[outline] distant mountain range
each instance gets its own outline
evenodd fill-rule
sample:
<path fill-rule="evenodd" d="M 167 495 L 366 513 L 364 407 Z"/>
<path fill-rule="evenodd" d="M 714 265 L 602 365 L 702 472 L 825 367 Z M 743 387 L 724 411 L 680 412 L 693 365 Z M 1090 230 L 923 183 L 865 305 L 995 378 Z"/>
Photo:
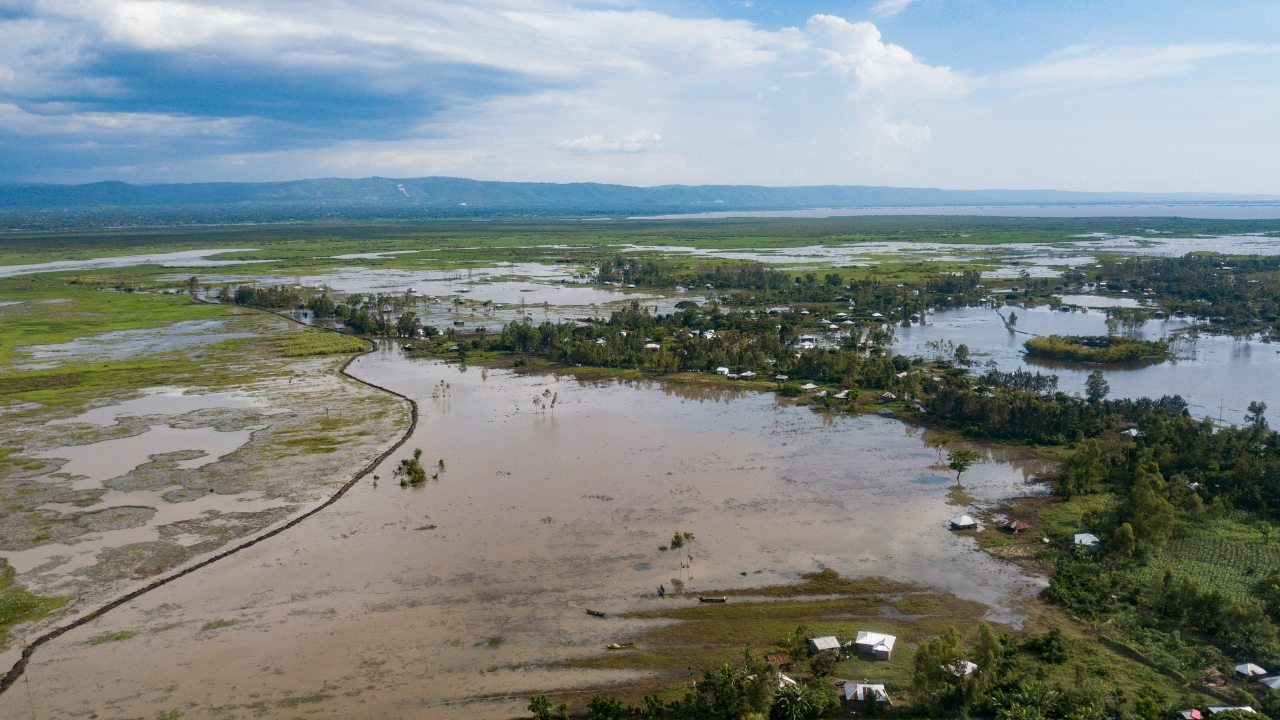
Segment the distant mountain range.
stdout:
<path fill-rule="evenodd" d="M 868 186 L 820 186 L 774 187 L 742 185 L 665 186 L 645 187 L 591 183 L 568 184 L 482 181 L 444 177 L 393 179 L 375 177 L 359 179 L 330 178 L 271 183 L 209 183 L 133 185 L 121 182 L 103 182 L 80 185 L 0 185 L 0 210 L 66 210 L 96 208 L 154 208 L 200 207 L 335 210 L 340 209 L 387 210 L 398 216 L 408 211 L 427 215 L 624 213 L 645 214 L 731 210 L 786 210 L 812 208 L 1092 204 L 1277 203 L 1280 196 L 1185 193 L 1172 194 L 1072 192 L 1045 190 L 954 190 Z"/>

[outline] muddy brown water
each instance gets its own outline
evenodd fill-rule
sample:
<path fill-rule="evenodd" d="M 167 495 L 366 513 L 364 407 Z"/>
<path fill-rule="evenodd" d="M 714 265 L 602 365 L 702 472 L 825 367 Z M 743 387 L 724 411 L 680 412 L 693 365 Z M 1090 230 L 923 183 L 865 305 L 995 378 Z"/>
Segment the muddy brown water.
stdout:
<path fill-rule="evenodd" d="M 1019 597 L 1042 582 L 975 550 L 973 539 L 948 532 L 945 521 L 968 508 L 947 504 L 955 484 L 917 428 L 881 416 L 831 416 L 777 401 L 771 394 L 652 382 L 581 381 L 565 376 L 514 373 L 407 359 L 392 345 L 352 365 L 351 373 L 418 399 L 422 418 L 414 437 L 378 471 L 379 482 L 364 481 L 338 504 L 290 531 L 153 592 L 40 649 L 22 682 L 0 698 L 1 717 L 148 717 L 178 711 L 189 717 L 305 716 L 309 718 L 508 717 L 522 713 L 524 703 L 507 694 L 627 680 L 626 672 L 548 669 L 547 662 L 602 653 L 604 644 L 632 639 L 653 621 L 590 618 L 586 607 L 617 613 L 697 602 L 688 598 L 656 598 L 655 587 L 679 577 L 691 593 L 792 581 L 802 572 L 828 567 L 849 575 L 877 574 L 936 586 L 991 605 L 993 618 L 1016 622 Z M 980 505 L 1039 490 L 1028 482 L 1046 469 L 1043 461 L 986 449 L 983 461 L 964 475 L 964 491 Z M 442 458 L 446 469 L 422 488 L 402 488 L 392 477 L 393 465 L 419 447 L 430 474 Z M 681 552 L 660 551 L 675 531 L 695 533 L 696 539 Z M 534 406 L 547 390 L 556 400 L 554 410 Z M 128 631 L 132 637 L 95 643 L 91 639 Z"/>

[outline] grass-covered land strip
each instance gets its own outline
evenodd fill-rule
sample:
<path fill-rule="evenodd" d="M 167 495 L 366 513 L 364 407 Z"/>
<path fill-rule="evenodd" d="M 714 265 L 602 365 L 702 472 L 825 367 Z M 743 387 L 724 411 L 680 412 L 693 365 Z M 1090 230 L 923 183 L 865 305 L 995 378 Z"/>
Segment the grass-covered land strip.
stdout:
<path fill-rule="evenodd" d="M 1028 355 L 1041 358 L 1092 363 L 1115 363 L 1163 356 L 1168 350 L 1168 343 L 1161 341 L 1151 341 L 1115 336 L 1067 336 L 1051 335 L 1033 338 L 1023 343 Z"/>
<path fill-rule="evenodd" d="M 15 572 L 4 558 L 0 558 L 0 648 L 8 647 L 8 629 L 13 625 L 37 619 L 63 606 L 68 600 L 64 597 L 51 597 L 32 594 L 19 585 L 15 580 Z"/>
<path fill-rule="evenodd" d="M 276 342 L 281 354 L 287 357 L 297 357 L 364 352 L 368 347 L 364 341 L 354 337 L 330 332 L 302 330 L 281 337 Z"/>

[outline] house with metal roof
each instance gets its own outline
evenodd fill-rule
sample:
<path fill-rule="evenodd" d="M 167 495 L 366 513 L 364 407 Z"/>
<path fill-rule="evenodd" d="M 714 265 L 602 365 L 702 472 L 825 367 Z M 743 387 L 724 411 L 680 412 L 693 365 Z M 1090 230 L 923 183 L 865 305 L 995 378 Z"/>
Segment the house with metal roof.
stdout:
<path fill-rule="evenodd" d="M 879 660 L 889 660 L 896 640 L 895 636 L 868 631 L 859 631 L 854 643 L 855 647 L 859 652 L 872 655 Z"/>

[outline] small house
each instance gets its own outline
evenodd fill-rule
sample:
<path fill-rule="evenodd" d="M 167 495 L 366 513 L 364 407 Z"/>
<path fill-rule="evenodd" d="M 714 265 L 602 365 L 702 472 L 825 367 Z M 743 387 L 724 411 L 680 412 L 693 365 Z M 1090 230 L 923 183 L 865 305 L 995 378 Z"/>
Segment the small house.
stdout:
<path fill-rule="evenodd" d="M 885 391 L 880 397 L 880 403 L 886 403 L 898 400 L 897 397 L 893 392 Z"/>
<path fill-rule="evenodd" d="M 845 708 L 853 710 L 866 708 L 869 703 L 886 703 L 882 707 L 892 704 L 886 692 L 883 684 L 854 683 L 846 681 L 841 694 L 842 704 Z"/>
<path fill-rule="evenodd" d="M 723 375 L 727 376 L 729 373 L 729 368 L 727 367 L 721 366 L 716 368 L 715 374 L 719 375 Z"/>
<path fill-rule="evenodd" d="M 952 530 L 966 530 L 975 528 L 977 524 L 975 520 L 970 516 L 966 514 L 950 519 L 950 526 Z"/>
<path fill-rule="evenodd" d="M 1094 535 L 1090 533 L 1078 533 L 1074 535 L 1073 544 L 1080 547 L 1097 547 L 1099 543 L 1099 539 Z"/>
<path fill-rule="evenodd" d="M 896 640 L 896 636 L 867 631 L 859 631 L 854 643 L 856 648 L 860 653 L 873 655 L 877 660 L 889 660 Z"/>
<path fill-rule="evenodd" d="M 1263 676 L 1267 674 L 1264 669 L 1252 663 L 1244 663 L 1234 667 L 1235 673 L 1245 678 L 1250 679 Z"/>
<path fill-rule="evenodd" d="M 970 661 L 964 660 L 956 660 L 949 666 L 942 666 L 944 670 L 948 670 L 955 676 L 966 680 L 971 678 L 978 668 L 976 664 Z"/>
<path fill-rule="evenodd" d="M 815 654 L 828 653 L 835 653 L 839 651 L 840 644 L 836 637 L 832 636 L 822 636 L 813 638 L 809 640 L 809 645 L 811 649 Z"/>
<path fill-rule="evenodd" d="M 661 345 L 655 342 L 651 342 L 644 345 L 644 349 L 649 350 L 661 350 Z"/>
<path fill-rule="evenodd" d="M 1258 682 L 1272 690 L 1280 690 L 1280 676 L 1275 676 L 1271 677 L 1258 679 Z"/>
<path fill-rule="evenodd" d="M 751 380 L 756 377 L 756 373 L 749 370 L 739 374 L 739 378 L 746 380 Z"/>
<path fill-rule="evenodd" d="M 1221 713 L 1233 711 L 1239 711 L 1249 713 L 1255 713 L 1256 711 L 1251 706 L 1211 706 L 1207 708 L 1210 714 L 1215 715 Z"/>
<path fill-rule="evenodd" d="M 1202 720 L 1202 714 L 1195 708 L 1191 709 L 1178 711 L 1176 714 L 1184 720 Z"/>
<path fill-rule="evenodd" d="M 777 374 L 774 379 L 778 382 L 785 382 L 789 380 L 789 376 L 784 374 Z"/>
<path fill-rule="evenodd" d="M 784 674 L 779 673 L 779 689 L 784 688 L 790 685 L 798 685 L 797 681 Z"/>
<path fill-rule="evenodd" d="M 1005 528 L 1016 534 L 1016 533 L 1028 530 L 1030 529 L 1030 524 L 1014 519 L 1012 519 L 1005 524 Z"/>
<path fill-rule="evenodd" d="M 817 389 L 818 386 L 812 383 L 807 383 L 801 386 L 801 390 L 809 391 Z"/>

